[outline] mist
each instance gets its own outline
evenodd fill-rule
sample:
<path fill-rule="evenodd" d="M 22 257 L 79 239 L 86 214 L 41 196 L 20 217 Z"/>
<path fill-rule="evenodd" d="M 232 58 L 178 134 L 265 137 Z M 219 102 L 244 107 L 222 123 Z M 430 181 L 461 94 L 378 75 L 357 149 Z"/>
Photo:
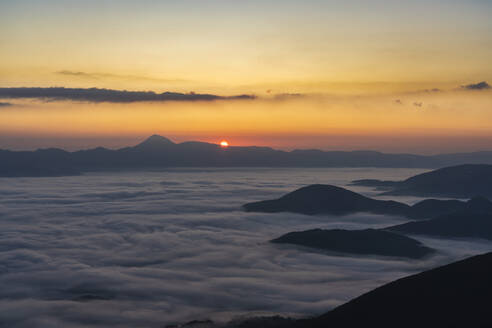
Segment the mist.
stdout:
<path fill-rule="evenodd" d="M 79 327 L 90 325 L 96 327 L 154 327 L 206 318 L 221 322 L 242 315 L 278 314 L 296 317 L 310 316 L 322 313 L 350 299 L 391 280 L 492 249 L 492 243 L 485 241 L 447 240 L 416 238 L 439 251 L 436 255 L 420 262 L 396 258 L 353 256 L 343 257 L 293 246 L 270 244 L 269 240 L 288 232 L 313 228 L 346 228 L 381 227 L 402 222 L 402 218 L 360 214 L 341 217 L 245 213 L 239 208 L 245 202 L 277 197 L 300 186 L 312 183 L 330 183 L 344 186 L 351 180 L 360 178 L 401 179 L 423 171 L 413 169 L 175 169 L 157 172 L 135 173 L 89 174 L 77 177 L 1 179 L 0 196 L 0 284 L 0 321 L 10 327 L 54 326 Z M 355 191 L 375 195 L 368 189 L 358 187 Z M 419 199 L 398 197 L 402 201 L 413 203 Z"/>

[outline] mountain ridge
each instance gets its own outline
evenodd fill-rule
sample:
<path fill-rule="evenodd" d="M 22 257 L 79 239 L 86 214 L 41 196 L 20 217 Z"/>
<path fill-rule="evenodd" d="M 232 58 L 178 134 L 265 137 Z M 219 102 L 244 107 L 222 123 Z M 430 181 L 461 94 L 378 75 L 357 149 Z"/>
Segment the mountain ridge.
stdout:
<path fill-rule="evenodd" d="M 289 244 L 307 247 L 314 249 L 323 250 L 340 253 L 340 256 L 345 255 L 373 255 L 399 257 L 414 259 L 420 259 L 430 255 L 435 251 L 416 240 L 400 234 L 390 232 L 386 230 L 370 229 L 356 230 L 334 229 L 313 229 L 309 230 L 289 232 L 281 236 L 270 241 L 271 243 L 282 244 Z"/>
<path fill-rule="evenodd" d="M 406 195 L 426 197 L 441 197 L 464 198 L 471 198 L 479 195 L 488 197 L 492 197 L 492 190 L 490 187 L 492 184 L 492 165 L 480 163 L 482 164 L 467 164 L 445 167 L 413 176 L 401 181 L 385 181 L 368 179 L 352 181 L 352 185 L 375 187 L 385 191 L 381 195 L 401 196 Z"/>
<path fill-rule="evenodd" d="M 38 176 L 71 175 L 94 171 L 129 170 L 155 169 L 169 167 L 348 167 L 417 168 L 435 168 L 457 163 L 492 163 L 492 152 L 481 152 L 435 155 L 391 154 L 374 151 L 361 150 L 357 151 L 326 151 L 311 149 L 286 151 L 274 149 L 269 147 L 247 146 L 231 146 L 224 148 L 217 144 L 195 141 L 176 143 L 169 139 L 158 135 L 153 135 L 137 145 L 115 149 L 98 147 L 70 152 L 62 149 L 54 148 L 48 148 L 31 151 L 19 151 L 0 149 L 0 176 L 6 177 L 13 176 Z"/>
<path fill-rule="evenodd" d="M 427 199 L 418 202 L 412 205 L 390 200 L 380 200 L 368 197 L 341 187 L 331 185 L 315 184 L 299 188 L 276 199 L 259 201 L 248 203 L 243 205 L 243 209 L 248 212 L 276 213 L 283 212 L 289 212 L 310 215 L 326 214 L 337 215 L 345 215 L 363 212 L 384 215 L 390 215 L 417 220 L 427 219 L 431 219 L 438 216 L 451 214 L 460 211 L 466 211 L 486 208 L 490 208 L 492 213 L 492 202 L 484 197 L 474 197 L 467 201 L 455 200 Z"/>

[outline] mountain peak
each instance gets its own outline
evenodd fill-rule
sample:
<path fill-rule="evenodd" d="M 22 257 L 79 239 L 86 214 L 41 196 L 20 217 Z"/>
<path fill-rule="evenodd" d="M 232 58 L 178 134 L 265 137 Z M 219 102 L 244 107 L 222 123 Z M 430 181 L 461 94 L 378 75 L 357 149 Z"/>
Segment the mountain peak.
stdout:
<path fill-rule="evenodd" d="M 136 146 L 139 147 L 155 147 L 173 145 L 175 144 L 169 139 L 156 134 L 154 134 L 141 143 Z"/>

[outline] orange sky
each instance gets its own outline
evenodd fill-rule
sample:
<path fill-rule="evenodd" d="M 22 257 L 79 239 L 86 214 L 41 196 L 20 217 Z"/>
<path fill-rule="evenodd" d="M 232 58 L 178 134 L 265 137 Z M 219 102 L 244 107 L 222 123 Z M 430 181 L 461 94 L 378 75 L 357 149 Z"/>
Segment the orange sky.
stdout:
<path fill-rule="evenodd" d="M 317 1 L 248 2 L 212 0 L 205 3 L 198 1 L 145 1 L 141 7 L 130 1 L 20 1 L 0 3 L 0 87 L 49 87 L 92 88 L 209 93 L 222 96 L 252 94 L 258 97 L 253 100 L 224 100 L 208 102 L 141 102 L 122 104 L 107 102 L 98 103 L 47 99 L 0 99 L 0 119 L 0 148 L 30 149 L 42 146 L 56 146 L 73 149 L 103 145 L 115 147 L 137 142 L 146 136 L 157 133 L 182 141 L 191 139 L 215 142 L 226 139 L 237 145 L 267 145 L 280 148 L 367 149 L 420 152 L 465 151 L 492 149 L 492 91 L 488 90 L 465 90 L 462 85 L 492 80 L 492 66 L 488 63 L 492 57 L 492 5 L 486 1 L 372 1 Z M 298 93 L 303 96 L 281 96 Z"/>

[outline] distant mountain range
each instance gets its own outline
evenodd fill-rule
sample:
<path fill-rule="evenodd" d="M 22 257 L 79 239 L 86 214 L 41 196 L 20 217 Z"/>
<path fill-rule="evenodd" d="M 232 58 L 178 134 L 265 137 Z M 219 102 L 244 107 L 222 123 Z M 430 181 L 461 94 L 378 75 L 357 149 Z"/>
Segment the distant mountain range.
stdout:
<path fill-rule="evenodd" d="M 430 156 L 407 154 L 387 154 L 374 151 L 331 151 L 307 150 L 281 151 L 266 147 L 238 147 L 232 146 L 223 148 L 216 144 L 200 142 L 191 142 L 175 143 L 164 137 L 155 134 L 136 146 L 113 150 L 100 147 L 92 149 L 72 152 L 52 148 L 33 151 L 18 151 L 0 150 L 0 176 L 6 177 L 27 176 L 51 176 L 74 175 L 94 171 L 157 169 L 168 167 L 395 167 L 418 168 L 432 168 L 469 163 L 492 164 L 492 151 L 436 155 Z"/>

